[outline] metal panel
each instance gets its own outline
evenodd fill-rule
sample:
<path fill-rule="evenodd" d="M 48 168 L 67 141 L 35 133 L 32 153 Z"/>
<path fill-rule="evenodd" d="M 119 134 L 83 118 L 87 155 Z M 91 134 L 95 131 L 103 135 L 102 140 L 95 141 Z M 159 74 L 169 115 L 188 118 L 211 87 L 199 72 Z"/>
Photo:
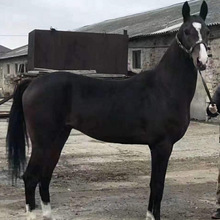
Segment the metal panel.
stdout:
<path fill-rule="evenodd" d="M 29 35 L 28 60 L 28 69 L 32 70 L 35 68 L 40 68 L 60 70 L 95 70 L 99 73 L 118 74 L 127 74 L 128 50 L 128 37 L 125 31 L 124 35 L 114 34 L 102 34 L 94 33 L 72 32 L 56 31 L 34 30 Z"/>

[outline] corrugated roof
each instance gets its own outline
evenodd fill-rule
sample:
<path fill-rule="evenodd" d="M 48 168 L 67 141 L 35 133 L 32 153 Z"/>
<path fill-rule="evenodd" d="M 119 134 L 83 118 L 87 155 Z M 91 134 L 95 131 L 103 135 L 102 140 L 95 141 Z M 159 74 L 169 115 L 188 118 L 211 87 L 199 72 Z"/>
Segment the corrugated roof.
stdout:
<path fill-rule="evenodd" d="M 10 51 L 1 55 L 0 54 L 0 59 L 6 59 L 10 58 L 23 56 L 27 55 L 28 51 L 28 45 L 27 45 L 20 47 Z"/>
<path fill-rule="evenodd" d="M 128 16 L 110 20 L 105 21 L 92 25 L 83 27 L 76 30 L 77 31 L 93 32 L 102 33 L 115 33 L 122 34 L 123 30 L 127 30 L 130 38 L 140 35 L 144 35 L 155 34 L 178 30 L 178 29 L 182 23 L 182 8 L 183 2 L 178 4 L 172 5 L 168 7 L 162 8 L 155 10 Z M 209 11 L 206 22 L 207 24 L 220 23 L 219 8 L 220 10 L 220 0 L 206 0 L 208 5 Z M 198 14 L 203 0 L 193 0 L 189 2 L 191 10 L 191 14 Z"/>
<path fill-rule="evenodd" d="M 0 55 L 8 52 L 12 50 L 8 48 L 1 45 L 0 46 Z"/>
<path fill-rule="evenodd" d="M 140 38 L 158 35 L 164 35 L 169 34 L 176 33 L 178 32 L 178 28 L 173 30 L 167 30 L 169 31 L 164 30 L 148 34 L 143 34 L 141 35 L 139 34 L 135 36 L 130 37 L 130 40 L 132 40 Z M 211 23 L 213 24 L 208 24 L 208 27 L 219 26 L 220 28 L 220 23 Z"/>
<path fill-rule="evenodd" d="M 182 7 L 183 3 L 179 3 L 171 6 L 150 11 L 127 16 L 125 17 L 118 18 L 105 21 L 96 24 L 83 27 L 76 30 L 82 32 L 108 33 L 123 34 L 123 30 L 127 30 L 130 39 L 133 39 L 141 37 L 164 34 L 176 32 L 179 28 L 182 23 Z M 220 18 L 219 14 L 220 4 L 220 0 L 206 0 L 208 5 L 209 11 L 206 22 L 209 26 L 220 25 Z M 22 56 L 27 55 L 28 51 L 28 47 L 27 45 L 16 49 L 2 55 L 0 55 L 0 59 L 4 59 Z M 189 2 L 191 10 L 191 14 L 198 14 L 203 0 L 191 0 Z"/>

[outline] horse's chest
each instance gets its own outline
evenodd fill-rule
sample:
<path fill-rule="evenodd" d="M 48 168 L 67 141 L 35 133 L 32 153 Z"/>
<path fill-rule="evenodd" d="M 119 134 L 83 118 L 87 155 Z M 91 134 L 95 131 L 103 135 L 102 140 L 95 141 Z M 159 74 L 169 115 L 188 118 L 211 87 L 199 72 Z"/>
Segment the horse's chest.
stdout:
<path fill-rule="evenodd" d="M 180 116 L 167 121 L 165 128 L 170 138 L 175 142 L 181 139 L 184 135 L 188 127 L 190 120 L 188 115 L 183 115 L 185 116 Z"/>
<path fill-rule="evenodd" d="M 189 117 L 187 114 L 183 115 L 179 114 L 174 115 L 169 113 L 163 114 L 161 114 L 153 117 L 149 117 L 141 122 L 140 124 L 141 132 L 139 132 L 142 137 L 144 133 L 145 134 L 146 140 L 148 143 L 152 143 L 156 142 L 161 139 L 170 139 L 171 142 L 174 143 L 183 137 L 188 127 L 189 123 Z"/>

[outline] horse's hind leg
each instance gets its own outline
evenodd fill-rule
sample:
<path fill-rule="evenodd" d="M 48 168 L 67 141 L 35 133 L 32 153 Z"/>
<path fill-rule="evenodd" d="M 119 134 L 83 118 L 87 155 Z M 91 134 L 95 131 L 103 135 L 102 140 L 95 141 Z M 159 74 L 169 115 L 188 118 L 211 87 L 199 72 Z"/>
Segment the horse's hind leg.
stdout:
<path fill-rule="evenodd" d="M 36 207 L 35 202 L 35 190 L 40 178 L 41 165 L 40 165 L 39 161 L 41 160 L 43 153 L 40 149 L 38 149 L 35 147 L 33 147 L 30 160 L 29 161 L 28 165 L 24 174 L 23 177 L 25 188 L 26 208 L 27 216 L 27 220 L 31 220 L 36 219 L 36 215 L 35 215 L 34 211 Z"/>
<path fill-rule="evenodd" d="M 43 215 L 44 220 L 45 219 L 53 219 L 51 211 L 50 199 L 49 188 L 50 183 L 53 171 L 58 161 L 63 147 L 68 137 L 70 132 L 70 128 L 65 128 L 56 138 L 54 143 L 51 147 L 47 148 L 44 152 L 44 160 L 42 163 L 42 167 L 39 184 L 39 188 L 41 199 L 41 203 Z"/>
<path fill-rule="evenodd" d="M 49 189 L 49 185 L 53 171 L 59 159 L 63 146 L 69 135 L 71 128 L 64 128 L 61 132 L 51 133 L 44 130 L 43 141 L 38 139 L 38 143 L 32 141 L 32 151 L 30 159 L 26 170 L 23 176 L 25 187 L 26 206 L 27 216 L 27 220 L 33 220 L 37 218 L 34 212 L 36 207 L 35 202 L 35 192 L 37 184 L 39 183 L 40 192 L 42 203 L 41 201 L 42 206 L 44 219 L 52 219 L 51 213 L 50 202 Z M 47 141 L 52 140 L 54 141 Z"/>

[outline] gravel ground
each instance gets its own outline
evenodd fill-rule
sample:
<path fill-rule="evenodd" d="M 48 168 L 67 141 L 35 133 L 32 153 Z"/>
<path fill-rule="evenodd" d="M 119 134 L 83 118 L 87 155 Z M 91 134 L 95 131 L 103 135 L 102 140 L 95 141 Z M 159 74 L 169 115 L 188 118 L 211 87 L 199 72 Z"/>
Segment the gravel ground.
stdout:
<path fill-rule="evenodd" d="M 134 145 L 123 145 L 100 142 L 73 130 L 66 144 L 59 162 L 54 172 L 51 187 L 51 202 L 55 219 L 76 220 L 144 220 L 147 208 L 149 192 L 150 170 L 150 154 L 148 146 Z M 215 198 L 216 182 L 218 170 L 217 168 L 219 148 L 218 138 L 219 134 L 219 128 L 217 125 L 197 122 L 191 122 L 188 130 L 185 136 L 175 146 L 169 164 L 166 181 L 161 213 L 162 220 L 207 220 L 215 209 Z M 0 120 L 0 219 L 5 220 L 25 220 L 24 207 L 24 191 L 23 184 L 20 180 L 16 187 L 10 185 L 8 178 L 6 157 L 5 152 L 5 139 L 7 127 L 7 120 Z M 39 204 L 39 194 L 37 189 L 37 204 Z M 41 219 L 40 206 L 39 207 L 38 219 Z"/>

